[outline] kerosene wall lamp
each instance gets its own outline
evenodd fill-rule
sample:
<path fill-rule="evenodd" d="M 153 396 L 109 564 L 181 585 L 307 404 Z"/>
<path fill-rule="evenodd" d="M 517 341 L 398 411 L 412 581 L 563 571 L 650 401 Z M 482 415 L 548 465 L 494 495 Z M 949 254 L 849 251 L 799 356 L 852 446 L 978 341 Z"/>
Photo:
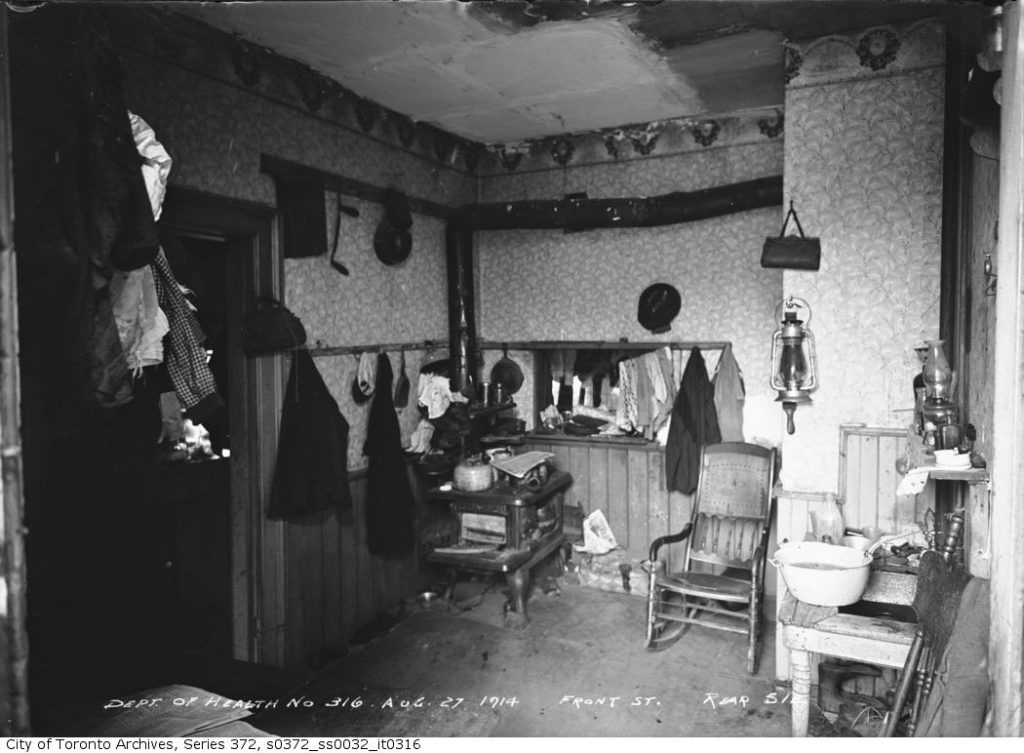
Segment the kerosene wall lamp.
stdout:
<path fill-rule="evenodd" d="M 791 296 L 779 303 L 775 310 L 775 317 L 781 326 L 773 335 L 772 346 L 772 368 L 771 387 L 778 392 L 777 402 L 782 402 L 787 418 L 787 433 L 795 433 L 794 413 L 798 405 L 811 403 L 810 392 L 817 388 L 817 371 L 813 335 L 808 327 L 811 317 L 810 307 L 805 300 Z"/>

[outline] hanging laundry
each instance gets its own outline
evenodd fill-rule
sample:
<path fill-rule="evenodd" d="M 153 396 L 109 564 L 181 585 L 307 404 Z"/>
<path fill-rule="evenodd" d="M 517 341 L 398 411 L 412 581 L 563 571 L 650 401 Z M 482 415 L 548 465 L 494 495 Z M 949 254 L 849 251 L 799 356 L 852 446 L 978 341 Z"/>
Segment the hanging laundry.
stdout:
<path fill-rule="evenodd" d="M 450 381 L 448 377 L 432 374 L 420 373 L 418 383 L 418 405 L 427 408 L 427 418 L 436 419 L 441 417 L 445 414 L 452 403 L 467 403 L 468 399 L 460 393 L 453 393 L 450 388 Z"/>
<path fill-rule="evenodd" d="M 201 423 L 225 404 L 218 394 L 213 376 L 207 364 L 207 354 L 202 345 L 205 341 L 205 336 L 182 292 L 161 248 L 152 266 L 159 305 L 167 315 L 169 330 L 165 359 L 168 372 L 175 390 L 188 415 L 194 422 Z"/>
<path fill-rule="evenodd" d="M 162 205 L 166 192 L 167 181 L 172 164 L 172 159 L 163 146 L 156 138 L 154 130 L 139 116 L 129 111 L 128 113 L 136 148 L 143 161 L 141 169 L 154 220 L 159 220 L 162 210 Z"/>
<path fill-rule="evenodd" d="M 163 363 L 163 338 L 169 330 L 167 318 L 158 305 L 156 289 L 151 266 L 146 266 L 126 272 L 114 270 L 110 282 L 110 296 L 114 317 L 125 358 L 133 376 L 138 377 L 144 367 Z M 136 148 L 143 161 L 141 169 L 153 216 L 160 216 L 172 159 L 156 139 L 153 131 L 138 115 L 128 112 Z"/>
<path fill-rule="evenodd" d="M 647 354 L 631 359 L 635 381 L 637 413 L 636 424 L 638 430 L 643 432 L 646 439 L 651 439 L 650 429 L 654 418 L 654 412 L 653 408 L 655 396 L 654 387 L 647 366 Z"/>
<path fill-rule="evenodd" d="M 731 344 L 727 344 L 722 353 L 712 381 L 714 389 L 714 401 L 718 417 L 722 441 L 744 441 L 743 426 L 743 413 L 745 398 L 745 389 L 742 373 L 733 355 Z"/>
<path fill-rule="evenodd" d="M 619 428 L 627 432 L 635 431 L 638 425 L 637 420 L 638 413 L 637 404 L 638 399 L 636 386 L 637 376 L 636 362 L 632 359 L 626 359 L 619 362 L 619 402 L 616 412 L 616 423 Z"/>
<path fill-rule="evenodd" d="M 282 409 L 277 458 L 267 516 L 273 520 L 297 518 L 330 509 L 349 510 L 353 505 L 348 478 L 347 459 L 349 427 L 316 367 L 308 350 L 304 348 L 295 351 Z"/>
<path fill-rule="evenodd" d="M 645 360 L 649 375 L 654 386 L 655 398 L 653 419 L 650 434 L 655 437 L 669 421 L 673 408 L 676 395 L 676 386 L 672 375 L 671 352 L 667 347 L 645 356 Z"/>
<path fill-rule="evenodd" d="M 169 332 L 169 324 L 166 316 L 159 306 L 155 281 L 151 267 L 126 273 L 115 271 L 112 276 L 110 286 L 113 313 L 125 359 L 134 376 L 138 377 L 144 367 L 163 363 L 163 337 Z"/>
<path fill-rule="evenodd" d="M 357 382 L 359 390 L 367 398 L 372 396 L 375 390 L 378 359 L 378 354 L 370 352 L 363 352 L 360 357 L 357 370 Z"/>
<path fill-rule="evenodd" d="M 698 348 L 693 348 L 683 374 L 672 414 L 666 447 L 666 484 L 668 489 L 690 494 L 695 491 L 699 474 L 700 451 L 703 446 L 720 442 L 721 438 L 712 386 L 709 380 L 704 360 Z"/>

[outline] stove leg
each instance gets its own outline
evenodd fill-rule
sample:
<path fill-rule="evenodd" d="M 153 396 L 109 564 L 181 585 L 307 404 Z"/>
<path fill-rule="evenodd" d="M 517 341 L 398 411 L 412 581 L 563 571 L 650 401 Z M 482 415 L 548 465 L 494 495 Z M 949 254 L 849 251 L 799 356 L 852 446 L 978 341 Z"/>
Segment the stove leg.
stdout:
<path fill-rule="evenodd" d="M 505 614 L 506 625 L 513 627 L 525 627 L 528 621 L 527 608 L 527 600 L 530 583 L 530 577 L 528 568 L 522 567 L 517 570 L 507 573 L 506 579 L 511 591 L 514 611 L 510 611 Z"/>
<path fill-rule="evenodd" d="M 448 581 L 446 585 L 446 590 L 442 598 L 447 602 L 453 598 L 458 577 L 458 570 L 454 568 L 448 568 Z"/>

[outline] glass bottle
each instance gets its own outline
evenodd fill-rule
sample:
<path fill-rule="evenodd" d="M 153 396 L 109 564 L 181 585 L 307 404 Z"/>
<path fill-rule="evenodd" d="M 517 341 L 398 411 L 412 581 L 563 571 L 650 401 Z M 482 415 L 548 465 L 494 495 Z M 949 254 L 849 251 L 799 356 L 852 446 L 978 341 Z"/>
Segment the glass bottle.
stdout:
<path fill-rule="evenodd" d="M 817 505 L 816 509 L 810 509 L 811 527 L 814 540 L 837 545 L 841 544 L 845 528 L 842 514 L 837 497 L 834 493 L 827 493 L 824 499 Z"/>
<path fill-rule="evenodd" d="M 926 396 L 935 400 L 948 400 L 952 398 L 952 388 L 953 373 L 944 351 L 944 340 L 939 340 L 927 341 L 928 350 L 922 372 L 926 390 Z"/>

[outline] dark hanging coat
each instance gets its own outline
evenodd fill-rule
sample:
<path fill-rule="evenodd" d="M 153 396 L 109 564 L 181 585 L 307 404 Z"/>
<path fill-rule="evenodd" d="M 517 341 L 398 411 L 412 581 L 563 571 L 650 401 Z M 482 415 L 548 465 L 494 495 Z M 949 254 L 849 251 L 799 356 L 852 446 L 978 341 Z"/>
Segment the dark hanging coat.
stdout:
<path fill-rule="evenodd" d="M 721 435 L 714 400 L 714 390 L 709 380 L 704 360 L 699 349 L 693 348 L 684 372 L 674 406 L 666 447 L 666 480 L 668 489 L 690 494 L 696 490 L 699 474 L 700 451 L 704 445 L 721 442 Z"/>
<path fill-rule="evenodd" d="M 351 509 L 352 503 L 347 471 L 348 425 L 322 379 L 308 351 L 300 348 L 294 356 L 282 413 L 277 462 L 272 487 L 268 516 L 272 519 L 293 519 L 313 514 L 330 508 Z"/>
<path fill-rule="evenodd" d="M 405 456 L 401 443 L 400 429 L 393 402 L 393 372 L 388 355 L 381 353 L 378 357 L 376 382 L 369 416 L 364 453 L 369 459 L 366 500 L 368 547 L 371 553 L 398 556 L 410 552 L 414 544 L 414 527 L 415 503 L 411 486 L 407 473 Z"/>

